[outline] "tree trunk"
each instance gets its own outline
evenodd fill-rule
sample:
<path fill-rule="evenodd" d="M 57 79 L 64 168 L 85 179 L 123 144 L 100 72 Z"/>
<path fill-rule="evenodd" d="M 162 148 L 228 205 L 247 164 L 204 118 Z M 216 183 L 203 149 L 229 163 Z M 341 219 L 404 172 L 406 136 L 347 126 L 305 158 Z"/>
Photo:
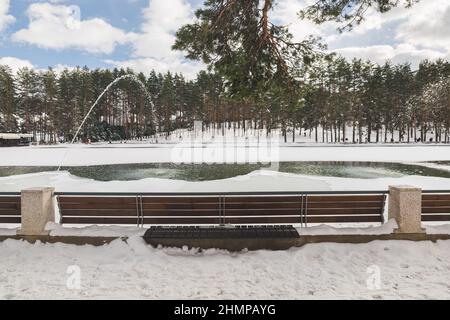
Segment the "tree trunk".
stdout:
<path fill-rule="evenodd" d="M 295 124 L 293 125 L 292 134 L 292 142 L 295 142 Z"/>

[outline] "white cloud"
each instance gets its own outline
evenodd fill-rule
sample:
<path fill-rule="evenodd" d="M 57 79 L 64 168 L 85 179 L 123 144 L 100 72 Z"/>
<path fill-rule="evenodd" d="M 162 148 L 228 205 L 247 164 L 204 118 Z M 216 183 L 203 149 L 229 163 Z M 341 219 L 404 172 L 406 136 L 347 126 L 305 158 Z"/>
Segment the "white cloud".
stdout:
<path fill-rule="evenodd" d="M 71 71 L 76 69 L 76 67 L 70 66 L 63 64 L 57 64 L 52 67 L 52 70 L 58 75 L 62 73 L 63 71 L 67 69 L 67 70 Z"/>
<path fill-rule="evenodd" d="M 185 0 L 150 0 L 148 7 L 143 10 L 144 23 L 141 26 L 141 32 L 134 36 L 132 44 L 133 50 L 131 59 L 123 61 L 117 61 L 107 60 L 106 62 L 119 67 L 129 67 L 147 73 L 152 69 L 161 72 L 169 71 L 174 72 L 182 72 L 186 77 L 191 78 L 195 76 L 198 71 L 205 67 L 200 63 L 192 62 L 186 60 L 181 52 L 173 51 L 171 48 L 175 41 L 175 32 L 183 25 L 194 21 L 193 9 L 189 3 Z"/>
<path fill-rule="evenodd" d="M 128 43 L 135 35 L 126 33 L 120 29 L 113 27 L 102 19 L 96 18 L 85 20 L 80 19 L 77 7 L 47 3 L 36 3 L 30 5 L 26 13 L 29 19 L 29 24 L 27 28 L 18 31 L 12 35 L 12 40 L 18 42 L 22 42 L 39 46 L 39 47 L 53 49 L 77 49 L 86 51 L 90 53 L 99 53 L 108 54 L 112 53 L 117 45 Z"/>
<path fill-rule="evenodd" d="M 165 72 L 169 71 L 173 73 L 181 73 L 188 79 L 194 79 L 199 71 L 205 67 L 202 63 L 198 62 L 187 61 L 181 57 L 177 58 L 170 57 L 168 58 L 139 58 L 122 61 L 106 60 L 105 62 L 120 68 L 130 68 L 138 72 L 142 72 L 145 74 L 149 72 L 153 69 L 157 72 L 165 73 Z"/>
<path fill-rule="evenodd" d="M 446 0 L 434 0 L 432 1 L 424 1 L 419 3 L 409 11 L 407 17 L 399 26 L 396 33 L 396 38 L 411 44 L 431 48 L 439 48 L 444 49 L 450 53 L 450 1 Z"/>
<path fill-rule="evenodd" d="M 388 59 L 394 63 L 399 63 L 410 62 L 413 68 L 416 68 L 421 60 L 427 59 L 434 60 L 440 58 L 444 58 L 449 57 L 447 53 L 440 51 L 428 49 L 419 49 L 409 44 L 401 44 L 397 45 L 378 45 L 363 47 L 348 47 L 334 50 L 349 60 L 356 58 L 360 58 L 365 59 L 382 64 Z"/>
<path fill-rule="evenodd" d="M 192 9 L 188 2 L 184 0 L 150 0 L 149 5 L 143 12 L 144 19 L 145 21 L 141 27 L 142 33 L 138 35 L 133 44 L 134 50 L 134 55 L 140 57 L 164 57 L 172 53 L 171 48 L 175 40 L 175 33 L 180 26 L 192 22 Z"/>
<path fill-rule="evenodd" d="M 271 18 L 276 22 L 289 27 L 289 31 L 293 34 L 295 40 L 300 41 L 309 35 L 320 36 L 325 36 L 325 29 L 323 25 L 319 27 L 311 21 L 305 20 L 300 20 L 298 14 L 300 10 L 307 6 L 310 1 L 300 0 L 281 0 L 277 2 L 271 15 Z"/>
<path fill-rule="evenodd" d="M 428 0 L 418 2 L 410 8 L 406 9 L 402 6 L 397 7 L 386 13 L 381 14 L 372 8 L 366 12 L 364 21 L 350 32 L 345 32 L 340 38 L 350 38 L 356 35 L 371 37 L 374 31 L 381 30 L 388 36 L 388 41 L 394 42 L 395 41 L 401 44 L 409 44 L 418 48 L 427 48 L 433 51 L 445 51 L 450 54 L 450 1 L 446 0 Z M 338 41 L 340 37 L 334 37 L 332 41 Z M 423 54 L 427 50 L 422 50 Z"/>
<path fill-rule="evenodd" d="M 337 52 L 350 59 L 355 57 L 372 60 L 381 63 L 390 60 L 395 63 L 411 62 L 413 67 L 417 66 L 419 61 L 425 59 L 450 58 L 450 0 L 423 0 L 406 10 L 402 4 L 386 13 L 382 14 L 371 8 L 365 12 L 365 17 L 361 24 L 354 26 L 353 30 L 340 33 L 336 31 L 338 24 L 329 22 L 320 25 L 316 25 L 306 21 L 301 21 L 297 15 L 300 10 L 316 0 L 280 0 L 278 6 L 274 9 L 273 17 L 282 24 L 288 25 L 296 40 L 300 40 L 309 34 L 320 36 Z"/>
<path fill-rule="evenodd" d="M 8 14 L 10 5 L 10 0 L 0 0 L 0 32 L 2 32 L 7 26 L 15 21 L 15 18 L 11 15 Z"/>
<path fill-rule="evenodd" d="M 19 69 L 24 68 L 34 69 L 35 68 L 33 64 L 30 61 L 17 58 L 13 57 L 0 57 L 0 65 L 5 65 L 10 67 L 14 74 L 15 73 L 19 70 Z"/>
<path fill-rule="evenodd" d="M 19 69 L 24 68 L 33 69 L 36 71 L 42 72 L 46 72 L 49 68 L 39 68 L 31 63 L 29 60 L 22 59 L 14 57 L 0 57 L 0 65 L 5 65 L 10 67 L 13 73 L 16 73 Z M 60 64 L 58 64 L 52 67 L 53 71 L 57 74 L 59 74 L 66 69 L 70 70 L 74 70 L 76 68 L 71 66 Z"/>

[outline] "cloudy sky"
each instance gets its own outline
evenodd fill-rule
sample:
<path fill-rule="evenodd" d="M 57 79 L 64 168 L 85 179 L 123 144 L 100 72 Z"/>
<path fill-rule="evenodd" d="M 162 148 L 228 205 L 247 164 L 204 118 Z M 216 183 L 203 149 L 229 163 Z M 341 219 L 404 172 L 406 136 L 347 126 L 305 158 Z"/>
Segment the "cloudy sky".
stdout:
<path fill-rule="evenodd" d="M 203 67 L 200 63 L 186 61 L 181 53 L 170 51 L 175 31 L 182 25 L 193 21 L 193 11 L 201 5 L 202 0 L 10 0 L 0 0 L 0 64 L 9 64 L 14 70 L 24 66 L 44 69 L 50 66 L 59 69 L 64 67 L 85 66 L 96 68 L 130 67 L 136 70 L 146 72 L 152 69 L 162 72 L 169 70 L 176 72 L 182 72 L 188 77 L 193 77 L 197 71 Z M 340 34 L 336 30 L 336 25 L 329 23 L 319 26 L 298 19 L 297 12 L 312 0 L 278 0 L 278 4 L 271 17 L 278 23 L 289 25 L 296 39 L 301 39 L 310 34 L 322 37 L 331 50 L 337 51 L 348 58 L 358 57 L 370 59 L 381 63 L 388 59 L 394 62 L 410 62 L 414 68 L 421 59 L 450 58 L 450 0 L 424 0 L 410 9 L 399 8 L 383 15 L 369 11 L 366 20 L 354 30 Z"/>

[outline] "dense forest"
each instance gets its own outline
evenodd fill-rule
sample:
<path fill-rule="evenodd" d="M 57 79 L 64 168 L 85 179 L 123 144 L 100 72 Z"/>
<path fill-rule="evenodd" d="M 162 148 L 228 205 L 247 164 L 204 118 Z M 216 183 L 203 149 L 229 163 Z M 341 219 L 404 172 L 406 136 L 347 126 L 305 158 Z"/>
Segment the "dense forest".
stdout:
<path fill-rule="evenodd" d="M 313 64 L 303 72 L 295 90 L 281 91 L 277 88 L 254 93 L 244 98 L 231 94 L 227 89 L 227 82 L 217 75 L 202 70 L 194 80 L 187 80 L 180 74 L 159 74 L 154 71 L 147 75 L 140 73 L 135 75 L 148 89 L 149 99 L 138 83 L 125 78 L 106 93 L 82 129 L 80 138 L 101 141 L 128 139 L 139 139 L 157 134 L 168 135 L 178 128 L 192 128 L 194 120 L 202 120 L 205 128 L 240 128 L 245 131 L 249 127 L 266 130 L 281 129 L 286 141 L 291 139 L 289 135 L 307 130 L 319 142 L 392 142 L 396 131 L 395 141 L 411 142 L 420 141 L 450 142 L 450 63 L 439 60 L 435 62 L 423 61 L 417 70 L 412 70 L 408 64 L 395 65 L 388 63 L 380 65 L 360 60 L 347 61 L 340 57 L 329 57 Z M 56 142 L 70 140 L 90 107 L 108 84 L 119 76 L 132 73 L 132 70 L 91 70 L 84 68 L 63 71 L 58 74 L 54 70 L 40 71 L 23 68 L 14 75 L 8 67 L 0 65 L 0 132 L 33 132 L 36 141 Z"/>

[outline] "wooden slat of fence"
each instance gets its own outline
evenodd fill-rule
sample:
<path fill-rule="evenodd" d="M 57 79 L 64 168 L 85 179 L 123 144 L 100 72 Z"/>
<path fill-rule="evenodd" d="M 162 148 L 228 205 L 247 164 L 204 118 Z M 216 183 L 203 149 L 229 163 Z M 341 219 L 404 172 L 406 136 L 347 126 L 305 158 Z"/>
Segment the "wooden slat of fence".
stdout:
<path fill-rule="evenodd" d="M 65 216 L 93 217 L 100 216 L 104 217 L 107 216 L 112 216 L 121 217 L 119 216 L 129 217 L 138 216 L 137 210 L 109 209 L 70 209 L 66 209 L 61 211 L 62 215 Z M 219 216 L 219 212 L 216 210 L 156 210 L 145 210 L 143 212 L 144 216 L 206 216 Z"/>
<path fill-rule="evenodd" d="M 349 202 L 355 202 L 359 201 L 363 202 L 378 201 L 383 201 L 385 196 L 381 195 L 345 195 L 341 196 L 327 195 L 323 195 L 318 196 L 314 195 L 308 195 L 308 203 L 318 202 L 322 203 L 325 202 L 342 202 L 340 201 Z"/>
<path fill-rule="evenodd" d="M 450 213 L 450 206 L 446 207 L 422 207 L 422 213 Z"/>
<path fill-rule="evenodd" d="M 21 218 L 20 216 L 14 217 L 10 217 L 0 216 L 0 223 L 6 223 L 4 224 L 9 223 L 7 224 L 12 223 L 21 223 Z"/>
<path fill-rule="evenodd" d="M 252 210 L 247 210 L 245 211 L 227 211 L 225 217 L 232 216 L 236 217 L 255 216 L 292 216 L 297 217 L 301 214 L 298 211 L 286 210 L 256 211 Z M 217 216 L 219 212 L 213 211 L 181 211 L 159 212 L 161 211 L 149 212 L 144 212 L 144 217 L 155 216 Z M 338 211 L 336 212 L 316 212 L 313 214 L 309 214 L 306 216 L 316 216 L 318 215 L 323 216 L 327 215 L 338 216 L 361 215 L 370 215 L 379 216 L 381 212 L 368 212 L 362 211 L 351 213 L 343 213 Z"/>
<path fill-rule="evenodd" d="M 174 216 L 210 216 L 219 217 L 220 213 L 219 214 L 219 210 L 211 210 L 207 209 L 199 210 L 186 210 L 182 209 L 180 210 L 144 210 L 143 212 L 143 216 L 146 217 L 165 216 L 169 217 Z"/>
<path fill-rule="evenodd" d="M 68 210 L 103 210 L 107 209 L 114 210 L 133 210 L 133 208 L 136 214 L 136 199 L 135 199 L 133 204 L 125 204 L 103 203 L 61 203 L 59 207 L 60 207 L 60 209 L 65 211 Z"/>
<path fill-rule="evenodd" d="M 315 202 L 315 201 L 326 202 L 338 202 L 345 201 L 349 202 L 360 201 L 383 201 L 384 197 L 383 195 L 319 195 L 308 195 L 308 201 Z M 240 203 L 263 202 L 291 202 L 298 203 L 301 199 L 301 193 L 297 196 L 238 196 L 240 197 L 234 196 L 235 197 L 227 196 L 225 198 L 226 203 Z"/>
<path fill-rule="evenodd" d="M 300 217 L 290 217 L 237 217 L 231 218 L 225 217 L 225 223 L 238 224 L 266 224 L 289 223 L 300 223 Z M 371 216 L 314 216 L 308 217 L 308 223 L 338 223 L 361 222 L 381 222 L 381 218 L 378 216 L 369 215 Z"/>
<path fill-rule="evenodd" d="M 422 200 L 425 201 L 430 201 L 443 200 L 450 201 L 450 194 L 423 194 L 422 196 Z"/>
<path fill-rule="evenodd" d="M 450 206 L 450 200 L 426 200 L 422 201 L 422 207 L 443 207 Z"/>
<path fill-rule="evenodd" d="M 61 220 L 62 224 L 131 224 L 136 225 L 137 223 L 137 219 L 135 218 L 115 218 L 107 217 L 109 218 L 101 217 L 77 217 L 63 216 Z"/>
<path fill-rule="evenodd" d="M 308 208 L 379 208 L 379 209 L 383 207 L 383 201 L 368 201 L 346 202 L 312 202 L 308 201 Z"/>
<path fill-rule="evenodd" d="M 83 216 L 87 217 L 104 216 L 115 216 L 119 217 L 122 216 L 127 217 L 132 216 L 130 217 L 135 217 L 138 215 L 136 209 L 129 210 L 127 209 L 63 209 L 65 210 L 61 210 L 62 215 L 65 216 Z"/>
<path fill-rule="evenodd" d="M 107 203 L 117 205 L 136 204 L 136 197 L 79 197 L 65 196 L 61 196 L 57 198 L 61 205 L 66 204 L 87 204 L 91 205 L 94 204 L 100 204 Z"/>
<path fill-rule="evenodd" d="M 225 201 L 225 205 L 227 209 L 263 209 L 286 208 L 299 209 L 301 206 L 301 201 L 299 200 L 296 202 L 261 202 L 241 203 Z M 381 208 L 384 202 L 360 202 L 362 201 L 354 202 L 316 202 L 310 203 L 308 200 L 308 208 Z"/>
<path fill-rule="evenodd" d="M 1 203 L 0 201 L 0 210 L 5 209 L 9 209 L 20 210 L 21 206 L 20 203 Z"/>
<path fill-rule="evenodd" d="M 144 205 L 149 204 L 156 204 L 160 203 L 165 204 L 169 203 L 176 204 L 183 204 L 204 203 L 212 203 L 214 204 L 219 202 L 219 197 L 217 196 L 205 197 L 193 197 L 189 196 L 183 197 L 152 197 L 144 196 L 142 199 Z"/>
<path fill-rule="evenodd" d="M 324 208 L 312 209 L 308 207 L 307 211 L 307 215 L 345 215 L 343 214 L 354 215 L 369 214 L 380 215 L 381 213 L 381 208 Z"/>
<path fill-rule="evenodd" d="M 136 224 L 137 222 L 136 218 L 113 218 L 91 217 L 65 217 L 65 215 L 62 219 L 62 223 L 67 224 Z M 145 224 L 219 224 L 221 219 L 217 218 L 145 218 L 144 221 Z"/>
<path fill-rule="evenodd" d="M 270 203 L 297 203 L 301 200 L 301 196 L 300 194 L 297 196 L 225 196 L 224 199 L 226 203 L 244 204 L 259 203 L 263 202 Z"/>
<path fill-rule="evenodd" d="M 376 208 L 352 208 L 320 209 L 307 209 L 307 216 L 314 215 L 362 215 L 367 214 L 380 215 L 380 209 Z M 294 209 L 248 209 L 244 210 L 238 209 L 226 209 L 225 216 L 232 215 L 246 216 L 247 215 L 290 215 L 299 216 L 300 212 L 299 208 Z"/>
<path fill-rule="evenodd" d="M 21 211 L 16 209 L 0 209 L 0 216 L 19 216 L 21 215 Z"/>
<path fill-rule="evenodd" d="M 21 197 L 19 196 L 0 196 L 0 203 L 20 203 L 21 201 Z"/>
<path fill-rule="evenodd" d="M 450 214 L 445 215 L 427 214 L 422 214 L 421 216 L 421 220 L 424 221 L 450 221 Z"/>
<path fill-rule="evenodd" d="M 219 207 L 219 202 L 217 199 L 217 202 L 213 203 L 199 202 L 201 203 L 143 203 L 143 209 L 146 210 L 153 210 L 158 209 L 165 210 L 163 209 L 186 210 L 202 210 L 207 209 L 214 210 L 218 210 L 220 206 Z"/>

